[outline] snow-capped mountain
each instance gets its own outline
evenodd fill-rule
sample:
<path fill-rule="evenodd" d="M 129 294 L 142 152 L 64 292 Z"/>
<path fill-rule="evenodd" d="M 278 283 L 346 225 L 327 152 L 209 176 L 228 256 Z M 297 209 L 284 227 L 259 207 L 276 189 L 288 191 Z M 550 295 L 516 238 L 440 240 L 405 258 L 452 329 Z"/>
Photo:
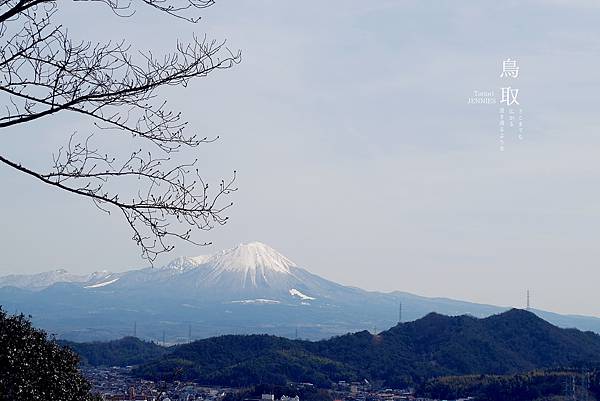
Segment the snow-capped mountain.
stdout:
<path fill-rule="evenodd" d="M 78 283 L 84 286 L 89 285 L 96 285 L 106 280 L 114 274 L 107 271 L 99 271 L 84 275 L 71 274 L 67 270 L 61 269 L 29 275 L 11 275 L 0 277 L 0 287 L 14 287 L 33 290 L 41 290 L 58 283 Z"/>
<path fill-rule="evenodd" d="M 313 275 L 283 255 L 267 245 L 259 242 L 250 242 L 210 255 L 191 257 L 180 257 L 161 267 L 135 270 L 119 274 L 118 280 L 102 286 L 104 290 L 119 291 L 126 291 L 130 293 L 149 292 L 164 296 L 177 293 L 181 296 L 185 295 L 194 301 L 203 300 L 226 302 L 233 302 L 257 299 L 275 300 L 280 302 L 313 301 L 319 298 L 327 298 L 343 287 Z M 84 288 L 99 288 L 85 285 Z"/>
<path fill-rule="evenodd" d="M 198 297 L 204 298 L 208 297 L 225 301 L 236 301 L 242 299 L 271 299 L 283 301 L 295 299 L 294 294 L 290 294 L 290 290 L 295 288 L 309 292 L 318 290 L 320 284 L 316 282 L 315 277 L 275 250 L 267 245 L 259 242 L 245 244 L 220 252 L 208 257 L 203 257 L 204 262 L 182 274 L 170 283 L 163 283 L 166 289 L 171 290 L 174 286 Z"/>
<path fill-rule="evenodd" d="M 234 248 L 223 251 L 206 259 L 208 263 L 212 265 L 215 270 L 223 272 L 228 271 L 239 272 L 247 276 L 254 276 L 267 271 L 285 274 L 291 274 L 290 268 L 297 267 L 295 263 L 264 243 L 256 242 L 252 242 L 247 244 L 241 244 Z"/>
<path fill-rule="evenodd" d="M 234 302 L 261 299 L 281 302 L 314 301 L 317 297 L 328 298 L 330 293 L 334 293 L 342 287 L 311 274 L 283 255 L 267 245 L 259 242 L 250 242 L 214 254 L 189 257 L 178 257 L 164 266 L 132 270 L 121 273 L 95 272 L 88 275 L 79 275 L 68 273 L 65 269 L 31 275 L 13 275 L 0 278 L 0 287 L 13 287 L 39 291 L 59 283 L 68 283 L 88 290 L 109 291 L 126 291 L 130 294 L 151 293 L 162 296 L 167 296 L 175 294 L 195 300 Z"/>
<path fill-rule="evenodd" d="M 190 257 L 180 257 L 173 260 L 169 263 L 159 268 L 159 270 L 165 271 L 168 270 L 182 272 L 197 268 L 199 266 L 207 262 L 211 257 L 211 255 L 200 255 L 202 256 Z"/>
<path fill-rule="evenodd" d="M 313 274 L 267 245 L 259 242 L 252 242 L 209 255 L 177 258 L 164 266 L 113 273 L 105 271 L 79 275 L 60 270 L 30 275 L 13 275 L 0 278 L 0 304 L 4 309 L 32 315 L 35 324 L 63 338 L 82 341 L 110 339 L 130 335 L 135 321 L 139 337 L 158 339 L 165 332 L 170 342 L 187 341 L 188 329 L 193 328 L 194 337 L 204 337 L 221 333 L 266 333 L 291 336 L 298 330 L 301 337 L 316 339 L 358 330 L 389 327 L 396 324 L 400 302 L 404 320 L 413 320 L 432 312 L 454 315 L 467 313 L 480 317 L 504 311 L 508 308 L 437 298 L 428 298 L 400 292 L 378 293 L 341 285 Z M 573 327 L 600 332 L 600 319 L 581 316 L 565 316 L 536 310 L 541 317 L 562 327 Z"/>
<path fill-rule="evenodd" d="M 209 258 L 206 263 L 206 267 L 197 284 L 204 287 L 213 287 L 232 286 L 238 289 L 272 289 L 284 285 L 295 278 L 292 269 L 296 269 L 297 265 L 284 256 L 265 244 L 258 242 L 253 242 L 248 244 L 241 244 L 234 248 L 223 251 Z"/>

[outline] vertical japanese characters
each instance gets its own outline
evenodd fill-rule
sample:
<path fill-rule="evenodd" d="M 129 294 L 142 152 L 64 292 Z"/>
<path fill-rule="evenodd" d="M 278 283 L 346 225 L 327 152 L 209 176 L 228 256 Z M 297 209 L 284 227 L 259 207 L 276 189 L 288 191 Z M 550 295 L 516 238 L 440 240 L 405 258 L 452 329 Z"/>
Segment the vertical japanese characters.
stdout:
<path fill-rule="evenodd" d="M 523 121 L 523 110 L 518 98 L 520 89 L 509 85 L 501 88 L 501 97 L 499 113 L 499 139 L 500 151 L 505 151 L 505 135 L 508 128 L 512 129 L 516 128 L 517 132 L 517 138 L 522 141 L 523 137 L 524 128 Z M 507 81 L 514 81 L 519 79 L 520 75 L 520 69 L 517 60 L 509 58 L 502 62 L 502 72 L 499 77 Z"/>

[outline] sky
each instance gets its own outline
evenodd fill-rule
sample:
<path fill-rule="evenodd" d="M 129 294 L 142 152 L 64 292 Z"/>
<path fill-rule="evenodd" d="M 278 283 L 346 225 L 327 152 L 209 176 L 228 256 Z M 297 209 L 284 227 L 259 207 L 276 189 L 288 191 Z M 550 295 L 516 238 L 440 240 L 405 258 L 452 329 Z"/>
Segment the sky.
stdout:
<path fill-rule="evenodd" d="M 222 0 L 202 12 L 202 22 L 190 24 L 141 8 L 130 18 L 118 18 L 99 3 L 75 2 L 64 7 L 59 17 L 74 37 L 94 41 L 126 39 L 133 47 L 161 54 L 195 34 L 226 40 L 229 48 L 243 51 L 241 64 L 197 80 L 187 88 L 170 88 L 163 93 L 173 108 L 181 111 L 200 134 L 221 138 L 177 157 L 198 157 L 203 176 L 215 183 L 237 170 L 237 187 L 227 225 L 195 236 L 214 245 L 204 247 L 178 242 L 173 252 L 158 259 L 158 266 L 178 256 L 207 254 L 250 241 L 263 241 L 312 272 L 341 283 L 379 291 L 396 290 L 522 308 L 529 288 L 534 308 L 600 316 L 598 223 L 600 215 L 599 107 L 600 103 L 600 4 L 596 1 L 531 0 L 517 1 L 443 0 L 314 1 Z M 119 271 L 146 266 L 125 222 L 115 213 L 106 216 L 87 201 L 42 185 L 0 165 L 0 253 L 0 274 L 29 273 L 64 268 L 74 272 Z M 39 169 L 50 165 L 52 155 L 72 132 L 84 135 L 95 131 L 90 122 L 68 114 L 0 134 L 0 153 Z M 521 141 L 513 131 L 506 134 L 504 152 L 499 149 L 499 105 L 466 104 L 474 90 L 494 90 L 496 99 L 507 85 L 517 89 L 525 126 Z M 519 79 L 501 78 L 502 62 L 508 58 L 518 61 Z M 106 149 L 121 146 L 119 134 L 101 133 L 94 138 Z"/>

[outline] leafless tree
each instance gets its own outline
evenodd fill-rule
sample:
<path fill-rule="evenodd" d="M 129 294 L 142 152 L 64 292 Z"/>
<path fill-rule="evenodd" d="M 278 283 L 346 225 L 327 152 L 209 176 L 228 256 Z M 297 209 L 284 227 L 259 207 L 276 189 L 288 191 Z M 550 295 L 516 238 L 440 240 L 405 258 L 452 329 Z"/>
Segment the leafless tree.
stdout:
<path fill-rule="evenodd" d="M 27 166 L 0 153 L 0 163 L 32 176 L 47 185 L 90 199 L 103 211 L 120 210 L 133 231 L 133 238 L 141 248 L 143 257 L 152 261 L 160 254 L 173 249 L 173 238 L 194 241 L 191 235 L 194 229 L 206 230 L 227 221 L 223 211 L 232 204 L 222 199 L 234 190 L 235 171 L 232 177 L 213 190 L 200 176 L 195 161 L 185 164 L 174 163 L 171 156 L 179 149 L 193 147 L 217 139 L 188 133 L 187 123 L 178 112 L 167 109 L 166 100 L 159 98 L 158 89 L 169 86 L 186 86 L 193 78 L 203 77 L 216 70 L 229 68 L 240 61 L 240 54 L 229 51 L 223 43 L 195 37 L 188 43 L 178 42 L 172 53 L 159 57 L 148 51 L 134 51 L 124 42 L 97 43 L 73 40 L 66 28 L 56 22 L 56 13 L 66 0 L 0 0 L 0 95 L 4 101 L 0 117 L 0 126 L 5 134 L 13 128 L 53 115 L 72 113 L 90 119 L 96 131 L 119 130 L 151 145 L 152 151 L 138 149 L 126 157 L 106 153 L 92 145 L 89 136 L 82 140 L 69 133 L 65 136 L 65 145 L 53 154 L 53 161 L 44 172 Z M 132 17 L 138 7 L 150 7 L 163 14 L 195 24 L 199 10 L 212 5 L 213 0 L 87 0 L 108 6 L 118 18 Z M 123 182 L 136 188 L 133 193 L 122 194 Z M 85 0 L 79 0 L 77 6 L 85 7 Z"/>

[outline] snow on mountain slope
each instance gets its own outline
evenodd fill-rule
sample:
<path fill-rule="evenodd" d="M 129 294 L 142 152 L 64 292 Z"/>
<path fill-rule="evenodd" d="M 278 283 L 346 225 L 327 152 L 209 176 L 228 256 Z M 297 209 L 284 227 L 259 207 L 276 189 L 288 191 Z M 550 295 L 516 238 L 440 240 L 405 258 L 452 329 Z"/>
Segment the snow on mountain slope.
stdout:
<path fill-rule="evenodd" d="M 176 258 L 164 266 L 156 268 L 150 267 L 113 274 L 105 271 L 93 273 L 89 275 L 73 275 L 63 270 L 28 276 L 11 276 L 0 278 L 0 287 L 10 285 L 31 289 L 42 289 L 60 282 L 76 283 L 87 289 L 102 291 L 109 285 L 111 291 L 124 291 L 155 294 L 158 296 L 229 302 L 229 301 L 255 299 L 271 299 L 284 302 L 323 300 L 330 298 L 340 291 L 347 292 L 344 287 L 314 275 L 301 268 L 291 260 L 267 245 L 259 242 L 250 242 L 210 255 Z"/>
<path fill-rule="evenodd" d="M 51 271 L 27 275 L 11 275 L 0 277 L 0 287 L 14 286 L 14 287 L 32 290 L 41 290 L 58 283 L 73 283 L 91 285 L 104 281 L 112 274 L 107 271 L 101 271 L 83 275 L 73 274 L 63 269 L 59 269 Z"/>
<path fill-rule="evenodd" d="M 108 285 L 112 284 L 119 280 L 118 276 L 117 278 L 95 284 L 94 284 L 86 286 L 83 287 L 88 289 L 92 288 L 97 288 L 104 287 Z"/>
<path fill-rule="evenodd" d="M 240 290 L 264 289 L 269 288 L 287 292 L 291 283 L 297 279 L 292 271 L 297 265 L 289 259 L 265 244 L 258 242 L 246 243 L 213 255 L 204 265 L 206 269 L 205 274 L 198 275 L 195 281 L 197 287 L 228 288 L 235 291 Z"/>
<path fill-rule="evenodd" d="M 125 289 L 130 290 L 153 291 L 162 287 L 169 288 L 174 292 L 180 284 L 183 276 L 189 273 L 200 269 L 205 266 L 206 261 L 210 259 L 213 255 L 203 255 L 201 256 L 189 257 L 185 256 L 179 257 L 160 267 L 149 267 L 140 269 L 130 270 L 119 274 L 119 278 L 118 282 L 111 283 L 111 289 Z M 101 288 L 101 286 L 97 286 L 92 288 Z"/>
<path fill-rule="evenodd" d="M 167 280 L 171 277 L 197 268 L 205 264 L 213 255 L 203 255 L 194 257 L 180 257 L 175 259 L 166 265 L 159 268 L 148 268 L 136 270 L 132 270 L 122 273 L 112 273 L 106 270 L 98 271 L 88 274 L 79 274 L 71 273 L 66 270 L 62 269 L 32 274 L 14 274 L 0 277 L 0 288 L 9 286 L 31 290 L 41 290 L 58 283 L 68 283 L 79 284 L 86 288 L 100 288 L 110 284 L 114 284 L 121 279 L 135 279 L 130 281 L 138 282 L 151 281 L 162 281 Z"/>
<path fill-rule="evenodd" d="M 232 304 L 280 304 L 281 302 L 282 301 L 268 299 L 264 299 L 258 298 L 260 299 L 254 299 L 235 301 L 231 301 Z"/>
<path fill-rule="evenodd" d="M 291 296 L 294 296 L 299 298 L 303 300 L 315 300 L 316 298 L 308 296 L 304 294 L 296 289 L 290 289 L 289 292 Z"/>
<path fill-rule="evenodd" d="M 31 275 L 13 275 L 0 278 L 0 304 L 8 309 L 32 314 L 42 327 L 52 332 L 82 340 L 115 338 L 130 329 L 130 320 L 136 320 L 147 338 L 154 338 L 162 331 L 161 322 L 168 322 L 174 333 L 187 333 L 191 322 L 196 322 L 199 330 L 206 336 L 243 328 L 244 332 L 266 332 L 287 336 L 300 326 L 307 338 L 321 338 L 375 326 L 382 327 L 395 324 L 399 303 L 402 304 L 405 319 L 412 320 L 433 311 L 453 315 L 467 313 L 477 316 L 485 316 L 502 311 L 501 307 L 482 305 L 441 298 L 427 298 L 401 292 L 385 293 L 364 290 L 339 284 L 309 272 L 265 244 L 253 242 L 210 255 L 194 257 L 180 257 L 161 267 L 151 267 L 118 273 L 102 271 L 84 275 L 71 274 L 63 269 Z M 580 316 L 565 316 L 538 311 L 551 321 L 565 327 L 573 327 L 600 332 L 600 319 Z M 25 291 L 7 286 L 36 290 Z"/>
<path fill-rule="evenodd" d="M 180 257 L 173 260 L 166 265 L 159 268 L 159 270 L 171 270 L 183 272 L 189 270 L 194 269 L 206 263 L 213 255 L 200 255 L 202 256 L 190 257 Z"/>
<path fill-rule="evenodd" d="M 224 302 L 253 299 L 269 299 L 289 303 L 296 303 L 300 301 L 326 300 L 341 292 L 347 293 L 344 287 L 314 275 L 301 268 L 291 260 L 267 245 L 259 242 L 249 242 L 214 254 L 195 257 L 180 257 L 159 268 L 148 268 L 130 271 L 122 274 L 120 280 L 109 286 L 111 290 L 126 290 L 132 292 L 145 292 L 168 298 L 175 297 L 185 298 L 190 301 L 205 302 L 211 301 Z"/>
<path fill-rule="evenodd" d="M 268 270 L 280 273 L 290 274 L 290 267 L 296 267 L 296 264 L 275 250 L 267 245 L 259 242 L 252 242 L 247 244 L 241 244 L 238 246 L 221 252 L 210 258 L 207 263 L 211 264 L 214 270 L 239 272 L 243 274 L 253 274 L 258 270 Z"/>

